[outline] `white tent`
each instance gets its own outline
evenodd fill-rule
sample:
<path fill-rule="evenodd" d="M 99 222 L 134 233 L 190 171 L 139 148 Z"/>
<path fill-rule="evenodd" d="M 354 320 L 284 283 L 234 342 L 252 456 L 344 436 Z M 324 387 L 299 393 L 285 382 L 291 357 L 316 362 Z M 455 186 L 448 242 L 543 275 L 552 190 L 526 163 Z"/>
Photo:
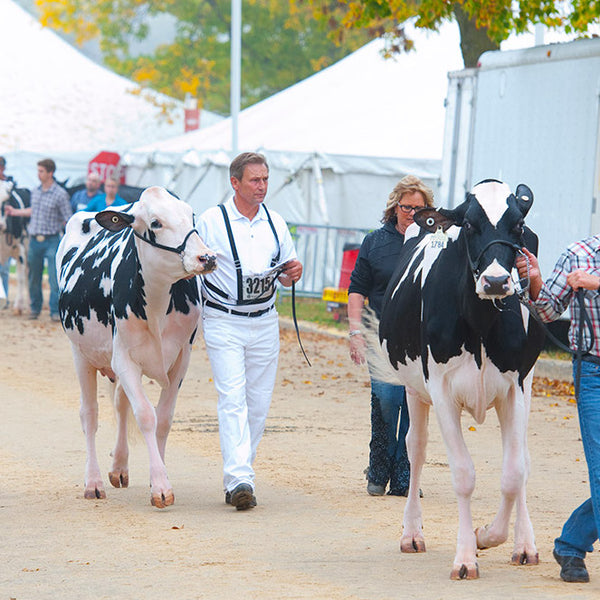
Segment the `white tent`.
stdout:
<path fill-rule="evenodd" d="M 382 40 L 375 40 L 328 68 L 242 111 L 239 120 L 239 146 L 243 149 L 266 148 L 272 150 L 325 153 L 346 155 L 441 159 L 444 119 L 444 101 L 447 85 L 447 71 L 462 68 L 458 27 L 453 22 L 442 25 L 440 32 L 425 32 L 408 26 L 408 34 L 415 40 L 416 50 L 387 60 L 381 56 Z M 139 147 L 139 151 L 231 150 L 231 118 L 206 129 Z"/>
<path fill-rule="evenodd" d="M 63 178 L 71 174 L 62 169 L 63 165 L 76 166 L 78 175 L 85 174 L 87 162 L 100 150 L 122 152 L 126 149 L 176 135 L 184 131 L 182 103 L 155 93 L 145 92 L 157 103 L 165 102 L 174 107 L 170 119 L 160 118 L 160 108 L 144 98 L 132 93 L 137 85 L 96 64 L 48 29 L 44 28 L 29 14 L 11 0 L 0 0 L 0 21 L 2 28 L 0 39 L 0 79 L 2 92 L 0 96 L 0 155 L 10 155 L 7 171 L 17 177 L 20 184 L 29 185 L 28 178 L 35 180 L 35 161 L 30 164 L 30 157 L 49 155 L 57 160 L 57 176 Z M 202 110 L 201 125 L 211 125 L 222 118 L 212 113 Z M 23 163 L 31 172 L 20 174 L 14 171 Z"/>
<path fill-rule="evenodd" d="M 462 66 L 458 30 L 456 24 L 445 24 L 439 33 L 408 31 L 416 39 L 416 51 L 386 60 L 381 56 L 382 40 L 375 40 L 332 66 L 241 112 L 239 119 L 239 145 L 241 150 L 261 150 L 269 156 L 271 165 L 271 191 L 267 201 L 277 206 L 288 221 L 365 228 L 376 226 L 388 195 L 400 177 L 408 173 L 418 174 L 434 187 L 438 184 L 444 124 L 444 105 L 448 70 Z M 221 200 L 230 192 L 227 167 L 231 157 L 231 122 L 228 118 L 208 128 L 136 148 L 125 155 L 128 183 L 135 185 L 161 184 L 167 186 L 200 211 Z"/>

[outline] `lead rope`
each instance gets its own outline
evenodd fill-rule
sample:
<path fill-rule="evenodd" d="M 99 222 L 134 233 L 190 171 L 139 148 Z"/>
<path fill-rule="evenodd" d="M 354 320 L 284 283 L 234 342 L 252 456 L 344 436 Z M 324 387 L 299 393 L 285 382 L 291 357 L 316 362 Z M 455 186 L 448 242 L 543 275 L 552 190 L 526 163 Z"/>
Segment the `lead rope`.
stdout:
<path fill-rule="evenodd" d="M 306 361 L 311 368 L 312 366 L 306 354 L 301 341 L 299 328 L 298 325 L 296 313 L 295 290 L 295 282 L 292 282 L 291 291 L 292 289 L 292 310 L 293 320 L 296 332 L 299 345 L 302 352 Z"/>

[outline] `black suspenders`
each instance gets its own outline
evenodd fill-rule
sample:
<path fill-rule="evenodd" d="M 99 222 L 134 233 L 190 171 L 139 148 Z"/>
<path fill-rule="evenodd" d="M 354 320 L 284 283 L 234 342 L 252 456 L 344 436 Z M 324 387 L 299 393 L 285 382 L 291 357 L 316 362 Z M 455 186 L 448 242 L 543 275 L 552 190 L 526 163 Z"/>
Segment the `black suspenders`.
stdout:
<path fill-rule="evenodd" d="M 231 224 L 224 205 L 220 203 L 219 207 L 222 212 L 236 270 L 237 282 L 237 305 L 242 305 L 262 303 L 271 298 L 273 294 L 267 298 L 262 298 L 251 301 L 243 301 L 243 277 L 241 265 L 231 227 Z M 275 266 L 279 261 L 281 252 L 281 248 L 278 236 L 276 230 L 269 212 L 263 203 L 262 207 L 265 211 L 269 224 L 274 235 L 278 250 L 276 255 L 271 260 L 271 267 Z M 227 298 L 227 294 L 217 288 L 213 285 L 205 281 L 208 288 L 218 294 L 222 297 Z"/>

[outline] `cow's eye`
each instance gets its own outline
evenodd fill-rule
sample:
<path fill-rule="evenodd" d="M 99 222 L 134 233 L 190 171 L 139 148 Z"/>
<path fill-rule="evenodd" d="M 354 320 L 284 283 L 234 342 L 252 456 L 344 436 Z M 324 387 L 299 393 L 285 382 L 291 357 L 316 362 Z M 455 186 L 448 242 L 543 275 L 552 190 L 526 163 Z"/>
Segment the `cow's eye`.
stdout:
<path fill-rule="evenodd" d="M 152 221 L 150 225 L 152 229 L 158 229 L 162 228 L 162 225 L 160 221 L 156 219 Z"/>

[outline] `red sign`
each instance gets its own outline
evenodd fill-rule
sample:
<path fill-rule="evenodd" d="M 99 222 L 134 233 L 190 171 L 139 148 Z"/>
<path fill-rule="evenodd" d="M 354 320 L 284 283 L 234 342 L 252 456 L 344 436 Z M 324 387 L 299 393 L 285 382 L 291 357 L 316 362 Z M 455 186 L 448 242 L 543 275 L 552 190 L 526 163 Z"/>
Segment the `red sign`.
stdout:
<path fill-rule="evenodd" d="M 184 111 L 184 130 L 186 133 L 190 131 L 197 130 L 200 125 L 200 113 L 199 109 L 189 109 L 185 108 Z"/>
<path fill-rule="evenodd" d="M 94 172 L 98 174 L 103 182 L 108 177 L 116 178 L 121 183 L 125 183 L 124 173 L 122 171 L 120 165 L 120 157 L 119 153 L 103 151 L 94 157 L 88 164 L 88 173 Z"/>

